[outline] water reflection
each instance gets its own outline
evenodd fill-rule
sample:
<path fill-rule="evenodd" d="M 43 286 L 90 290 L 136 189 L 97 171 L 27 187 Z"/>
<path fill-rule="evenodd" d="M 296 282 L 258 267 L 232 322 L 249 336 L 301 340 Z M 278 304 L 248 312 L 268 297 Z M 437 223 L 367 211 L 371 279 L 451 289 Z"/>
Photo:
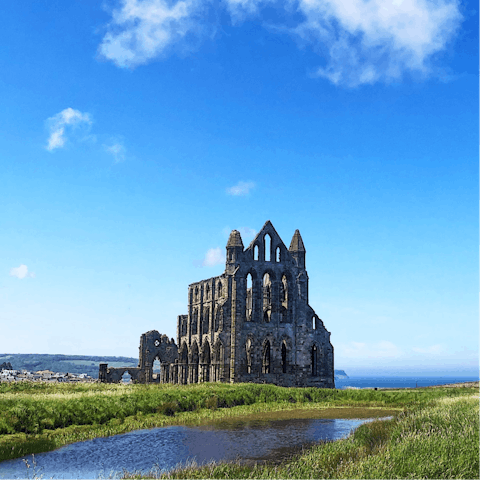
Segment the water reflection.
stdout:
<path fill-rule="evenodd" d="M 234 460 L 238 458 L 247 461 L 253 461 L 277 459 L 286 454 L 292 449 L 323 440 L 334 440 L 348 435 L 350 431 L 368 420 L 364 419 L 291 419 L 274 421 L 256 420 L 232 421 L 192 427 L 175 426 L 135 431 L 125 434 L 104 438 L 100 438 L 68 445 L 55 451 L 35 455 L 35 475 L 45 478 L 77 478 L 81 479 L 117 476 L 124 469 L 131 471 L 150 471 L 154 466 L 161 470 L 168 470 L 192 460 L 200 464 L 212 460 Z M 32 468 L 28 469 L 21 458 L 0 463 L 0 478 L 33 478 Z M 32 456 L 25 457 L 32 464 Z"/>

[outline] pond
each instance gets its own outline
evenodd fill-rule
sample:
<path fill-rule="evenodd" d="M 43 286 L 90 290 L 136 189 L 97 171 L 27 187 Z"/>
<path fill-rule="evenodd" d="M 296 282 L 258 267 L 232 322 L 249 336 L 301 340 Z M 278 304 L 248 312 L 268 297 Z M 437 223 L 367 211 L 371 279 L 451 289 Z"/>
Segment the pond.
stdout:
<path fill-rule="evenodd" d="M 18 459 L 0 462 L 0 478 L 73 478 L 84 479 L 114 477 L 119 477 L 123 469 L 133 471 L 169 470 L 180 464 L 184 465 L 188 462 L 194 461 L 200 464 L 211 460 L 274 461 L 281 459 L 304 446 L 324 440 L 335 440 L 344 437 L 361 424 L 373 419 L 294 418 L 275 420 L 248 418 L 243 420 L 238 418 L 199 426 L 174 426 L 134 431 L 124 434 L 71 444 L 54 451 L 36 454 L 34 468 L 31 455 Z M 29 461 L 29 469 L 24 460 Z"/>

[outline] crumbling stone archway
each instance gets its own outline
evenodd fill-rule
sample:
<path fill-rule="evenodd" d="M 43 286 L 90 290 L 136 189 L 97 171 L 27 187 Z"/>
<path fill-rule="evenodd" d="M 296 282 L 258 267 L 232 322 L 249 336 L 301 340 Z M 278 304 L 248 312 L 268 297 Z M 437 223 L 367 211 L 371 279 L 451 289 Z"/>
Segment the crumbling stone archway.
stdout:
<path fill-rule="evenodd" d="M 169 339 L 166 335 L 162 334 L 155 330 L 143 333 L 140 339 L 139 367 L 145 372 L 145 377 L 147 382 L 151 382 L 154 381 L 153 374 L 153 361 L 158 358 L 162 366 L 161 376 L 154 380 L 159 382 L 168 379 L 169 375 L 166 370 L 170 364 L 173 364 L 178 357 L 178 348 L 173 339 Z"/>

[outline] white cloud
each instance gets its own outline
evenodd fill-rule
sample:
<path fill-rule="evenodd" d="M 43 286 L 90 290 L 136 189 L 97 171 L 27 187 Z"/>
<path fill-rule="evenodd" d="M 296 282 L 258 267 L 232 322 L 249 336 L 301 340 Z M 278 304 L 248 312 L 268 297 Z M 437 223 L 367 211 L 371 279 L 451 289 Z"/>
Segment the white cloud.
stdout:
<path fill-rule="evenodd" d="M 227 8 L 232 18 L 233 23 L 237 23 L 254 14 L 258 14 L 260 9 L 262 5 L 268 3 L 272 3 L 268 0 L 226 0 Z"/>
<path fill-rule="evenodd" d="M 254 229 L 249 227 L 240 227 L 238 230 L 240 233 L 243 239 L 253 239 L 257 233 L 258 232 Z"/>
<path fill-rule="evenodd" d="M 235 196 L 245 196 L 249 194 L 251 190 L 255 187 L 255 183 L 253 182 L 249 182 L 239 181 L 236 185 L 226 189 L 227 194 Z"/>
<path fill-rule="evenodd" d="M 399 79 L 407 72 L 416 72 L 426 76 L 434 70 L 429 66 L 433 56 L 444 49 L 456 32 L 462 20 L 457 0 L 285 0 L 279 3 L 268 0 L 227 0 L 222 3 L 214 3 L 207 0 L 122 0 L 120 8 L 113 11 L 111 21 L 99 49 L 100 55 L 122 67 L 134 67 L 147 62 L 163 54 L 168 47 L 183 40 L 191 33 L 199 33 L 208 26 L 207 11 L 217 5 L 221 5 L 228 10 L 233 22 L 237 23 L 249 16 L 261 16 L 264 8 L 276 8 L 289 26 L 272 25 L 269 14 L 269 27 L 278 34 L 285 33 L 292 35 L 304 45 L 312 45 L 324 60 L 326 64 L 316 69 L 314 76 L 322 77 L 337 85 L 355 86 Z"/>
<path fill-rule="evenodd" d="M 181 40 L 188 34 L 198 32 L 201 23 L 194 19 L 197 12 L 203 9 L 203 4 L 201 0 L 181 0 L 177 1 L 159 0 L 122 0 L 121 8 L 113 11 L 112 20 L 108 26 L 108 30 L 99 48 L 100 55 L 121 67 L 134 67 L 145 63 L 161 54 L 172 44 Z"/>
<path fill-rule="evenodd" d="M 432 56 L 443 49 L 456 32 L 462 19 L 456 0 L 368 0 L 299 0 L 298 9 L 305 17 L 305 21 L 296 27 L 294 31 L 304 41 L 327 50 L 327 64 L 316 71 L 317 75 L 328 79 L 335 84 L 345 84 L 351 86 L 373 83 L 380 80 L 399 79 L 406 71 L 416 71 L 425 75 L 430 72 L 429 62 Z"/>
<path fill-rule="evenodd" d="M 115 160 L 115 164 L 121 162 L 125 160 L 126 150 L 125 146 L 121 143 L 117 142 L 110 145 L 103 145 L 105 151 L 113 156 Z"/>
<path fill-rule="evenodd" d="M 47 150 L 52 151 L 57 148 L 60 148 L 64 146 L 66 141 L 65 132 L 67 127 L 71 128 L 83 124 L 91 125 L 91 119 L 89 113 L 83 113 L 72 108 L 67 108 L 47 120 L 47 123 L 49 127 L 50 133 L 48 140 Z"/>
<path fill-rule="evenodd" d="M 225 256 L 223 250 L 219 247 L 215 248 L 212 248 L 208 250 L 202 263 L 203 266 L 207 266 L 207 267 L 219 265 L 225 263 Z"/>
<path fill-rule="evenodd" d="M 22 264 L 18 267 L 15 267 L 10 269 L 10 276 L 13 276 L 19 279 L 30 278 L 34 278 L 36 274 L 32 272 L 28 272 L 28 268 L 26 265 Z"/>

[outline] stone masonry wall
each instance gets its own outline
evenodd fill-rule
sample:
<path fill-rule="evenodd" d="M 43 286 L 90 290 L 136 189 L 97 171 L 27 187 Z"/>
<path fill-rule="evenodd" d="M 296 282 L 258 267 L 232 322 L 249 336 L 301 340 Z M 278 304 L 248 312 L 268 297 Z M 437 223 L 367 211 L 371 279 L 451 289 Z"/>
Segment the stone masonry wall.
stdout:
<path fill-rule="evenodd" d="M 222 275 L 191 284 L 188 289 L 188 313 L 177 317 L 177 343 L 156 331 L 150 331 L 140 337 L 139 369 L 129 369 L 132 379 L 139 382 L 166 382 L 183 384 L 209 381 L 271 383 L 286 386 L 311 386 L 334 388 L 334 361 L 330 335 L 322 321 L 308 303 L 309 280 L 305 267 L 306 251 L 298 229 L 294 235 L 288 250 L 271 223 L 267 221 L 250 245 L 245 250 L 239 231 L 232 231 L 226 247 L 226 268 Z M 100 368 L 99 378 L 103 381 L 118 381 L 126 369 L 113 369 L 104 364 Z M 162 373 L 155 377 L 152 372 L 153 361 L 157 358 L 162 362 Z"/>

